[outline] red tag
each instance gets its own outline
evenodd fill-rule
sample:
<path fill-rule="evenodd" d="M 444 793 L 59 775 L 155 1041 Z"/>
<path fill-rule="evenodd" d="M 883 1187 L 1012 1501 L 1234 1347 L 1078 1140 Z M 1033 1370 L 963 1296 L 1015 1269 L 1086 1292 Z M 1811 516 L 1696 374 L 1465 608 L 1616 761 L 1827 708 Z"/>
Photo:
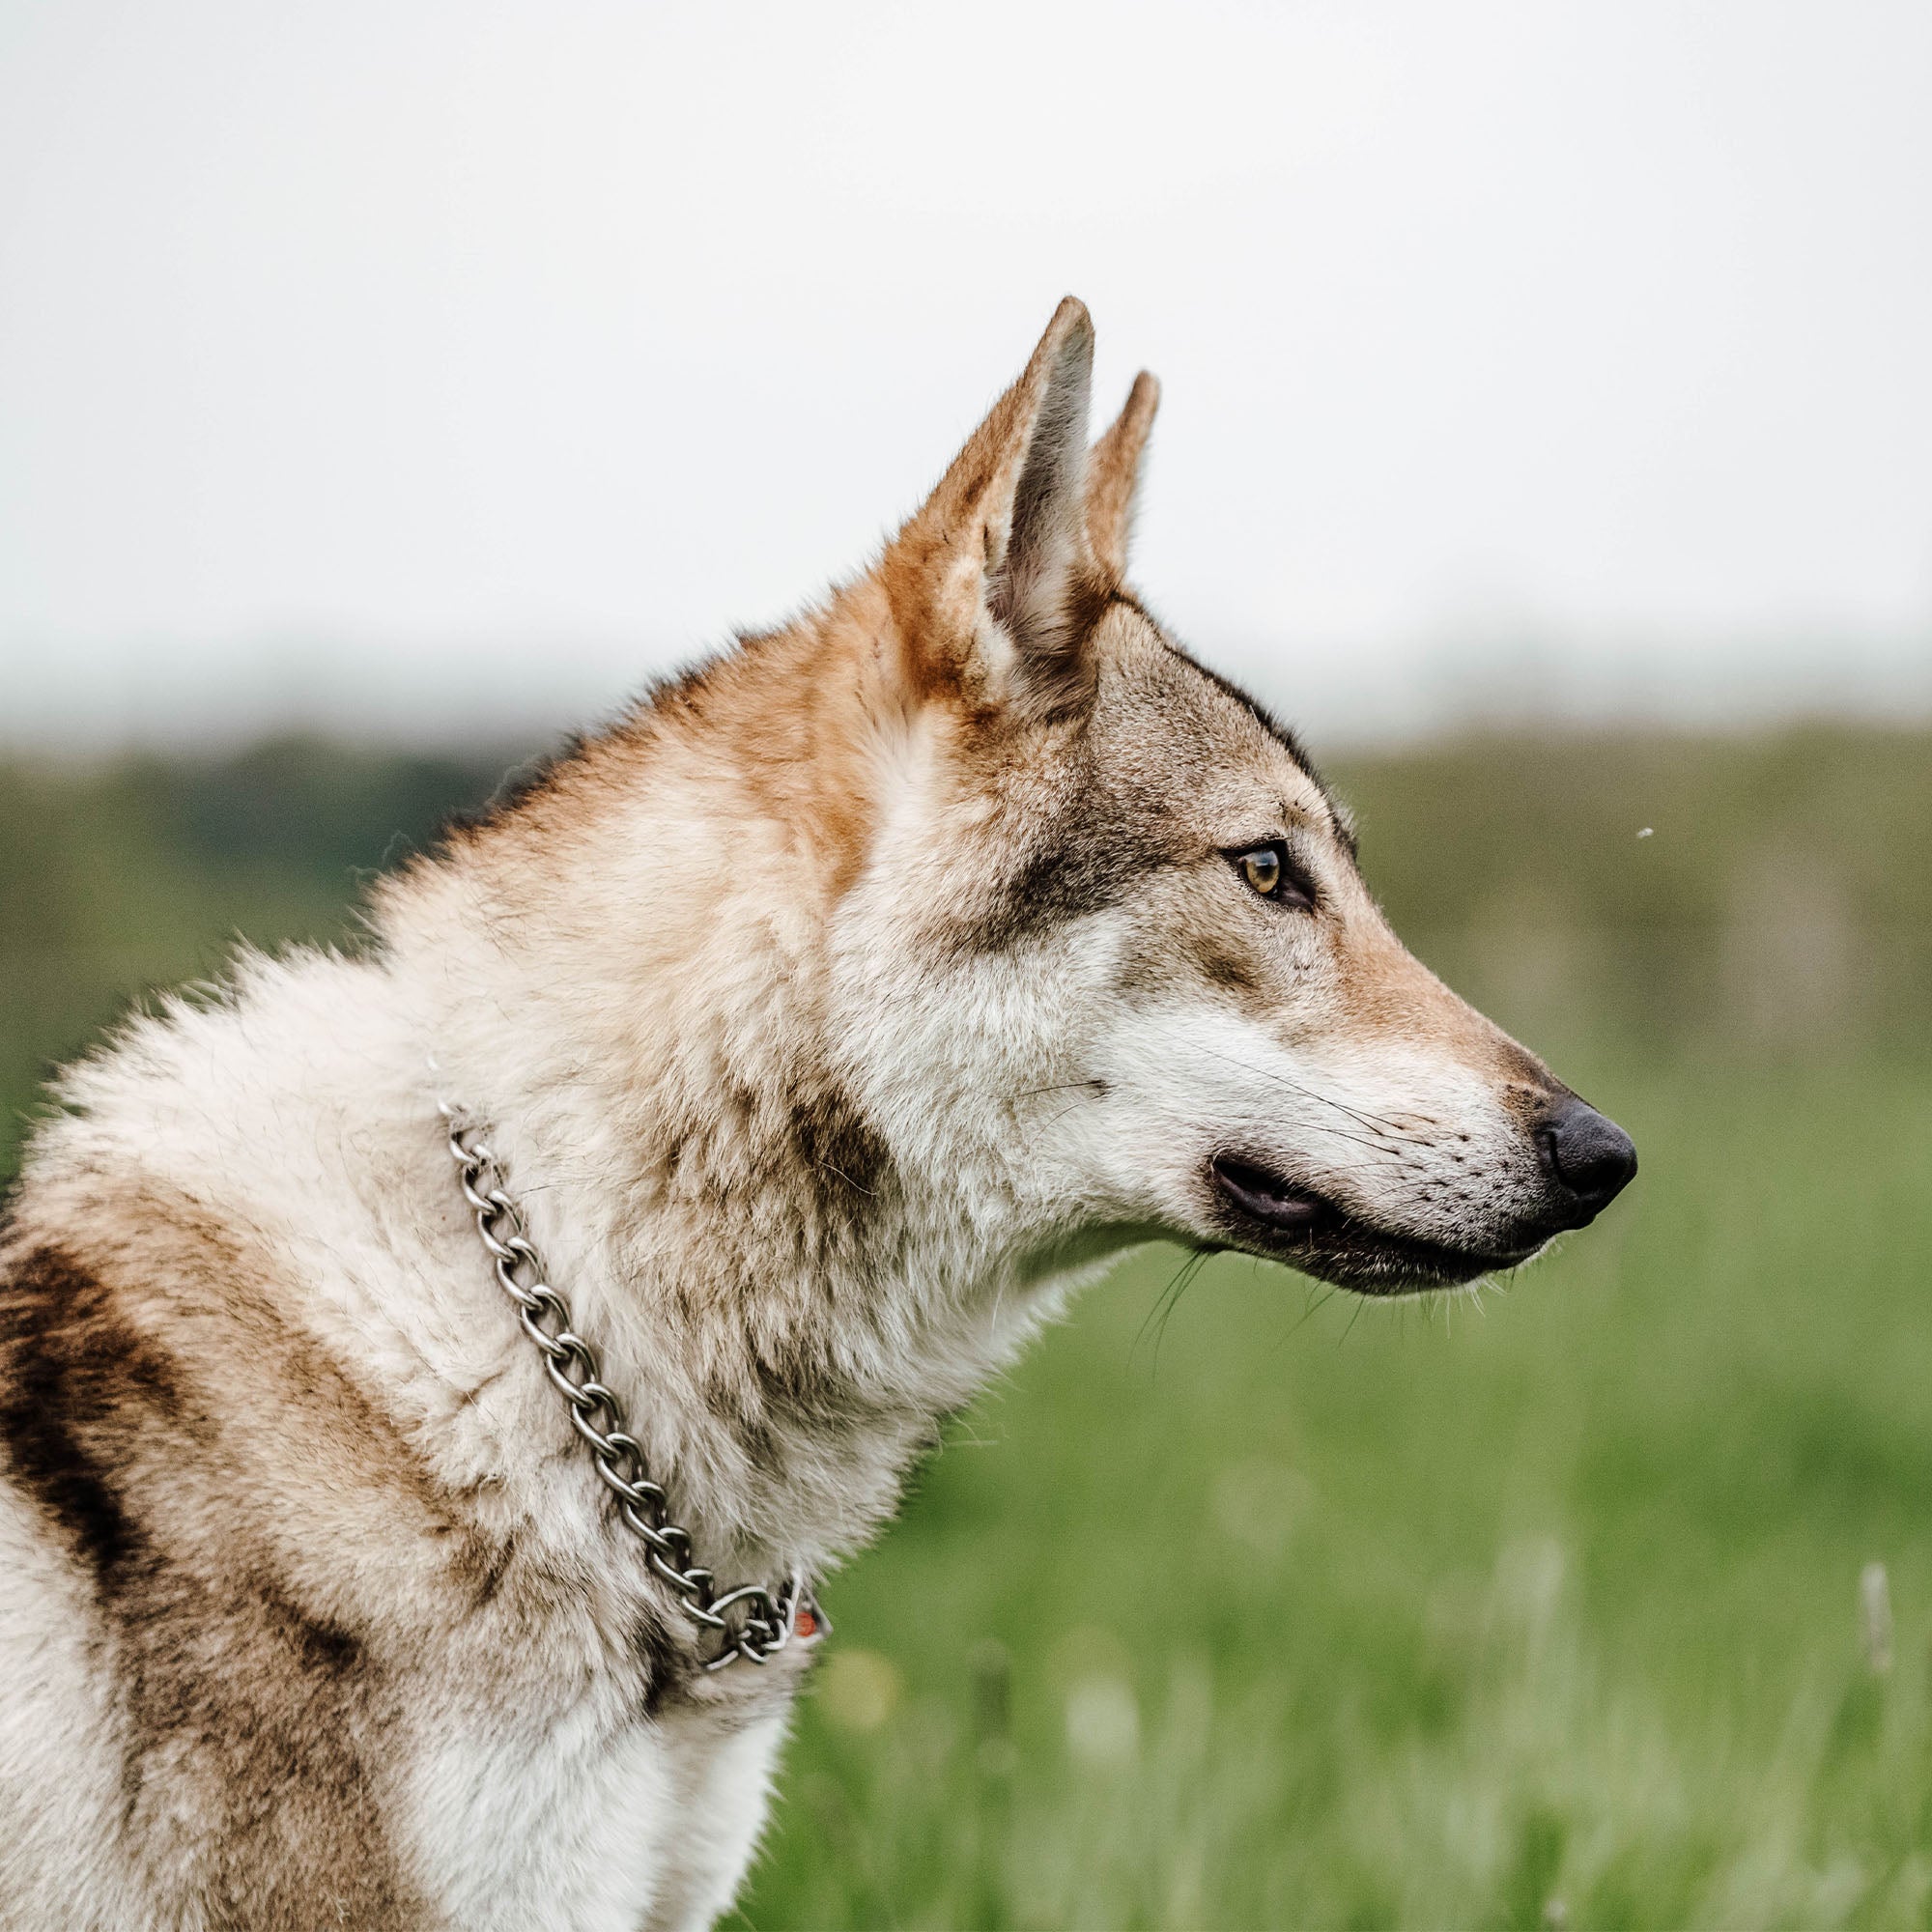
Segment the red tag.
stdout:
<path fill-rule="evenodd" d="M 811 1638 L 817 1632 L 817 1621 L 812 1611 L 809 1608 L 801 1608 L 796 1615 L 793 1626 L 795 1634 L 801 1638 Z"/>

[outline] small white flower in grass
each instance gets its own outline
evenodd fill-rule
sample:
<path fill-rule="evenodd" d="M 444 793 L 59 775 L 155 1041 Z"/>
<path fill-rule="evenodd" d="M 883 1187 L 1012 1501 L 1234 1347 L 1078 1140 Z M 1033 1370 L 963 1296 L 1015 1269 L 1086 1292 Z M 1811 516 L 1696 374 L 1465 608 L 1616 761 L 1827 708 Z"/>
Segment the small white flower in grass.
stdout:
<path fill-rule="evenodd" d="M 1654 828 L 1647 826 L 1638 830 L 1635 837 L 1639 839 L 1645 839 L 1654 837 Z"/>
<path fill-rule="evenodd" d="M 1067 1743 L 1072 1755 L 1083 1764 L 1099 1769 L 1130 1763 L 1138 1753 L 1140 1731 L 1138 1708 L 1130 1686 L 1119 1676 L 1094 1674 L 1081 1678 L 1068 1692 L 1065 1711 Z"/>
<path fill-rule="evenodd" d="M 1860 1586 L 1865 1651 L 1869 1666 L 1875 1674 L 1886 1674 L 1892 1664 L 1893 1624 L 1887 1569 L 1883 1562 L 1874 1561 L 1866 1565 L 1861 1573 Z"/>
<path fill-rule="evenodd" d="M 836 1651 L 827 1662 L 818 1690 L 819 1700 L 828 1718 L 843 1729 L 866 1733 L 877 1730 L 891 1718 L 900 1699 L 902 1685 L 897 1668 L 886 1658 L 862 1648 Z"/>

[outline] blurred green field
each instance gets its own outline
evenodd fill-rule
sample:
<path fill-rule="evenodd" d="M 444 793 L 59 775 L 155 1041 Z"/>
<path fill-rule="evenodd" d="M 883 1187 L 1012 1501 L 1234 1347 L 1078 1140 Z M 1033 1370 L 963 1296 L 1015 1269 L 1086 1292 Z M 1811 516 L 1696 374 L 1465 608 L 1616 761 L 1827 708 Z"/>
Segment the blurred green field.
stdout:
<path fill-rule="evenodd" d="M 1247 1262 L 1216 1261 L 1170 1299 L 1179 1255 L 1132 1261 L 951 1431 L 900 1522 L 828 1591 L 838 1632 L 801 1713 L 772 1833 L 739 1918 L 749 1927 L 1789 1927 L 1932 1924 L 1932 735 L 1818 727 L 1758 739 L 1477 740 L 1337 763 L 1363 820 L 1365 866 L 1416 948 L 1634 1133 L 1644 1171 L 1599 1229 L 1481 1300 L 1367 1306 Z M 339 935 L 355 873 L 487 791 L 505 759 L 403 759 L 291 742 L 222 761 L 0 767 L 1 1171 L 38 1076 L 141 987 L 214 971 L 225 936 Z"/>

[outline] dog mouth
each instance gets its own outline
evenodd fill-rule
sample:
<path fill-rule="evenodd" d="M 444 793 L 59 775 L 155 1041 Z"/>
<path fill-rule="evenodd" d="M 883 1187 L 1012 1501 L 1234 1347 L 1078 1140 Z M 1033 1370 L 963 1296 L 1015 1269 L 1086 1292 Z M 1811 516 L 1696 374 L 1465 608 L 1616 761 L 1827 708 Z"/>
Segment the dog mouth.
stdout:
<path fill-rule="evenodd" d="M 1302 1272 L 1367 1294 L 1397 1294 L 1460 1284 L 1528 1260 L 1536 1246 L 1514 1252 L 1497 1252 L 1420 1238 L 1377 1228 L 1341 1208 L 1332 1200 L 1256 1162 L 1222 1153 L 1209 1163 L 1220 1223 L 1233 1237 L 1231 1244 L 1279 1260 Z"/>

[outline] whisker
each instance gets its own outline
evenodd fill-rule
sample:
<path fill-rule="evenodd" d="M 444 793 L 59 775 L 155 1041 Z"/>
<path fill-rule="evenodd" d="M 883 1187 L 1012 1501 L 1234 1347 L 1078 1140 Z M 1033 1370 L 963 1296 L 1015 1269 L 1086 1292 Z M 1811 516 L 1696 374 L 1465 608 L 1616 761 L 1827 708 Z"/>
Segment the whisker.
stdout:
<path fill-rule="evenodd" d="M 1193 1257 L 1191 1265 L 1185 1269 L 1178 1288 L 1170 1296 L 1155 1334 L 1154 1345 L 1154 1372 L 1157 1377 L 1159 1350 L 1169 1324 L 1181 1297 L 1205 1268 L 1212 1255 L 1210 1250 L 1202 1249 Z"/>
<path fill-rule="evenodd" d="M 1256 1067 L 1233 1055 L 1209 1046 L 1201 1049 L 1232 1065 L 1261 1072 L 1264 1077 L 1301 1096 L 1331 1108 L 1371 1128 L 1383 1127 L 1387 1132 L 1381 1136 L 1413 1145 L 1431 1145 L 1430 1138 L 1401 1127 L 1396 1120 L 1354 1107 L 1265 1066 Z M 1341 1129 L 1329 1128 L 1322 1130 L 1340 1133 Z"/>
<path fill-rule="evenodd" d="M 1338 1350 L 1345 1345 L 1352 1331 L 1353 1327 L 1360 1319 L 1369 1302 L 1370 1297 L 1366 1294 L 1359 1297 L 1357 1305 L 1337 1345 Z"/>
<path fill-rule="evenodd" d="M 1040 1096 L 1049 1094 L 1097 1088 L 1104 1083 L 1092 1077 L 1059 1083 L 1055 1083 L 1025 1090 L 1018 1090 L 1009 1094 L 1007 1098 L 1015 1099 Z"/>
<path fill-rule="evenodd" d="M 1277 1350 L 1284 1350 L 1303 1326 L 1333 1299 L 1340 1291 L 1338 1287 L 1330 1285 L 1326 1287 L 1324 1292 L 1310 1291 L 1308 1302 L 1303 1314 L 1287 1331 L 1276 1344 Z"/>
<path fill-rule="evenodd" d="M 1154 1328 L 1152 1373 L 1157 1376 L 1159 1348 L 1168 1322 L 1179 1299 L 1212 1255 L 1212 1249 L 1195 1247 L 1184 1257 L 1180 1265 L 1151 1308 L 1136 1335 L 1134 1349 L 1138 1350 L 1151 1324 Z"/>

